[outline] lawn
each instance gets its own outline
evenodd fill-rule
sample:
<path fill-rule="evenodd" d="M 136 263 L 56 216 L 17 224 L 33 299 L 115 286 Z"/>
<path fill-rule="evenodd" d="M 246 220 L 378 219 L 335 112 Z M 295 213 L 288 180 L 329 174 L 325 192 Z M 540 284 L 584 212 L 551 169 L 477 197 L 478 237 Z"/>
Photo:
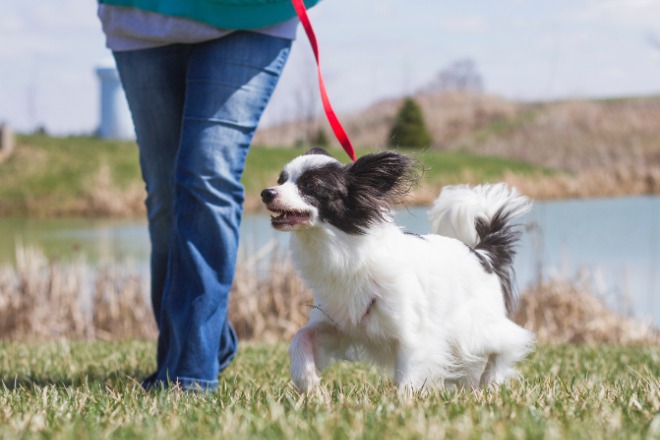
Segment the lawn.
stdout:
<path fill-rule="evenodd" d="M 390 382 L 372 368 L 340 363 L 324 374 L 323 392 L 303 397 L 293 390 L 288 378 L 288 361 L 285 345 L 243 344 L 238 358 L 222 376 L 220 390 L 210 394 L 182 393 L 177 391 L 143 392 L 135 379 L 148 373 L 153 366 L 154 342 L 50 342 L 46 343 L 3 343 L 0 349 L 0 438 L 204 438 L 208 437 L 305 439 L 312 438 L 458 438 L 660 438 L 660 347 L 614 346 L 543 346 L 520 366 L 524 378 L 498 389 L 482 391 L 436 391 L 407 403 L 400 401 Z"/>

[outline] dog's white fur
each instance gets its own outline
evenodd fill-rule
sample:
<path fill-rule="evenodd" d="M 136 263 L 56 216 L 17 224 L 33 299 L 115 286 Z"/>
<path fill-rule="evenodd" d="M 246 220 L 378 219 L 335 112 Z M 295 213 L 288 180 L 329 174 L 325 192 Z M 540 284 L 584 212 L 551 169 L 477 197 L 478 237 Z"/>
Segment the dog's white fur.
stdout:
<path fill-rule="evenodd" d="M 390 371 L 397 386 L 417 391 L 427 386 L 451 383 L 476 387 L 502 382 L 515 373 L 514 364 L 533 349 L 534 336 L 508 319 L 499 278 L 495 273 L 487 271 L 472 248 L 479 243 L 474 223 L 479 219 L 488 220 L 499 208 L 517 216 L 529 209 L 529 201 L 503 185 L 445 188 L 429 213 L 433 233 L 422 237 L 405 234 L 390 218 L 369 227 L 367 234 L 348 234 L 320 220 L 317 208 L 307 203 L 295 186 L 296 176 L 306 169 L 333 159 L 322 156 L 301 156 L 287 165 L 289 181 L 276 187 L 277 198 L 268 206 L 307 212 L 308 220 L 294 227 L 291 241 L 292 255 L 296 267 L 313 292 L 314 304 L 307 324 L 298 331 L 290 346 L 291 376 L 299 391 L 309 391 L 319 384 L 321 371 L 334 361 L 343 359 L 372 362 Z"/>

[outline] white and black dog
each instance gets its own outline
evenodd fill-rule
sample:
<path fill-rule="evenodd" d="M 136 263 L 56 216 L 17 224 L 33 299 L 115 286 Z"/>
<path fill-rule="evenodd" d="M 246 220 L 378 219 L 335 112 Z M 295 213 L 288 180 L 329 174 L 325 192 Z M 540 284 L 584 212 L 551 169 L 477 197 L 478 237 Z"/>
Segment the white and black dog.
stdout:
<path fill-rule="evenodd" d="M 534 335 L 507 319 L 513 302 L 511 267 L 515 244 L 519 234 L 511 220 L 529 210 L 530 201 L 502 184 L 471 187 L 461 186 L 444 188 L 429 214 L 434 234 L 422 236 L 404 233 L 393 221 L 392 208 L 411 187 L 415 179 L 415 162 L 407 156 L 392 152 L 364 155 L 353 164 L 343 165 L 319 148 L 289 162 L 280 174 L 278 185 L 261 191 L 262 200 L 273 215 L 270 221 L 275 229 L 293 232 L 291 242 L 294 264 L 313 292 L 314 302 L 308 323 L 297 332 L 290 347 L 291 377 L 299 390 L 308 391 L 320 383 L 319 373 L 333 361 L 345 359 L 374 362 L 390 371 L 398 387 L 417 391 L 426 386 L 449 383 L 477 387 L 502 382 L 516 372 L 513 365 L 533 349 Z"/>

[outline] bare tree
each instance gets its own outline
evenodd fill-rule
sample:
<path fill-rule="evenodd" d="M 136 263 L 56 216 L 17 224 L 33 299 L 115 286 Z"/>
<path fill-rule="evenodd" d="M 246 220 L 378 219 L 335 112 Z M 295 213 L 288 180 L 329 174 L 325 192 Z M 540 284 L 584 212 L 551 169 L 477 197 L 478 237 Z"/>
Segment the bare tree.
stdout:
<path fill-rule="evenodd" d="M 458 60 L 441 70 L 431 82 L 422 88 L 422 92 L 440 92 L 457 91 L 475 93 L 481 93 L 484 88 L 484 82 L 482 76 L 478 70 L 475 62 L 468 58 Z"/>

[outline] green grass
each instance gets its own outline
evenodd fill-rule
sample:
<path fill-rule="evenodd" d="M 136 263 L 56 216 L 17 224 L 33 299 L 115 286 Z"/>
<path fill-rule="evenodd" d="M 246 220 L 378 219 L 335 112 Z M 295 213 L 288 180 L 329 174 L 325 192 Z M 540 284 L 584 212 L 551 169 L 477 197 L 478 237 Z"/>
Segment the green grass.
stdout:
<path fill-rule="evenodd" d="M 477 130 L 472 135 L 473 141 L 479 144 L 483 143 L 494 137 L 500 137 L 520 129 L 524 126 L 530 124 L 536 120 L 540 113 L 539 109 L 532 107 L 523 111 L 512 119 L 504 118 L 500 118 L 494 121 L 485 127 Z"/>
<path fill-rule="evenodd" d="M 65 342 L 32 344 L 4 343 L 0 348 L 0 438 L 204 438 L 208 437 L 305 439 L 312 438 L 458 438 L 660 438 L 660 347 L 597 346 L 544 346 L 521 365 L 523 379 L 495 390 L 479 391 L 439 391 L 405 402 L 400 401 L 391 383 L 374 370 L 360 365 L 339 364 L 323 374 L 323 391 L 310 396 L 301 396 L 291 388 L 288 376 L 288 362 L 285 345 L 243 345 L 237 360 L 221 375 L 221 388 L 215 393 L 203 394 L 168 391 L 144 393 L 136 382 L 153 368 L 154 342 Z"/>
<path fill-rule="evenodd" d="M 127 190 L 144 187 L 140 175 L 137 146 L 133 142 L 109 141 L 87 137 L 52 137 L 35 135 L 31 136 L 19 136 L 15 154 L 8 160 L 0 165 L 0 215 L 22 216 L 27 215 L 44 216 L 76 214 L 80 212 L 93 213 L 95 197 L 101 196 L 104 188 L 112 193 L 111 198 L 121 197 Z M 498 180 L 506 171 L 532 175 L 549 171 L 525 162 L 495 157 L 481 156 L 459 151 L 403 151 L 417 158 L 426 171 L 422 184 L 436 186 L 464 182 L 466 175 L 473 182 Z M 266 148 L 254 146 L 249 154 L 243 179 L 249 208 L 259 205 L 259 194 L 263 188 L 274 184 L 283 165 L 306 150 L 301 148 Z M 332 153 L 343 162 L 349 162 L 342 150 L 334 149 Z M 99 171 L 104 167 L 109 173 L 105 181 L 99 181 Z M 364 149 L 358 149 L 358 156 L 370 152 Z M 85 210 L 85 203 L 93 206 Z"/>
<path fill-rule="evenodd" d="M 13 156 L 0 165 L 0 213 L 7 215 L 22 215 L 27 214 L 48 215 L 54 212 L 65 213 L 91 194 L 97 184 L 99 170 L 103 167 L 109 168 L 112 184 L 120 191 L 140 182 L 138 152 L 134 143 L 117 141 L 104 141 L 87 137 L 52 137 L 40 135 L 18 137 L 16 150 Z"/>
<path fill-rule="evenodd" d="M 478 155 L 461 151 L 424 151 L 414 155 L 426 169 L 424 180 L 426 184 L 450 184 L 463 183 L 466 176 L 478 182 L 493 182 L 499 180 L 507 172 L 531 176 L 541 174 L 550 174 L 554 171 L 523 161 L 499 157 Z"/>
<path fill-rule="evenodd" d="M 461 151 L 423 150 L 398 150 L 403 153 L 411 156 L 417 160 L 424 171 L 420 185 L 438 188 L 443 185 L 463 183 L 468 179 L 472 182 L 494 182 L 502 178 L 505 173 L 510 172 L 523 175 L 533 176 L 553 173 L 553 170 L 546 169 L 527 162 L 499 157 L 478 155 Z M 304 148 L 264 148 L 254 147 L 249 154 L 243 178 L 243 183 L 246 189 L 247 198 L 257 198 L 262 189 L 275 184 L 283 165 L 308 150 Z M 330 153 L 343 163 L 349 163 L 349 159 L 341 149 L 328 149 Z M 359 147 L 356 151 L 357 157 L 376 151 Z"/>

